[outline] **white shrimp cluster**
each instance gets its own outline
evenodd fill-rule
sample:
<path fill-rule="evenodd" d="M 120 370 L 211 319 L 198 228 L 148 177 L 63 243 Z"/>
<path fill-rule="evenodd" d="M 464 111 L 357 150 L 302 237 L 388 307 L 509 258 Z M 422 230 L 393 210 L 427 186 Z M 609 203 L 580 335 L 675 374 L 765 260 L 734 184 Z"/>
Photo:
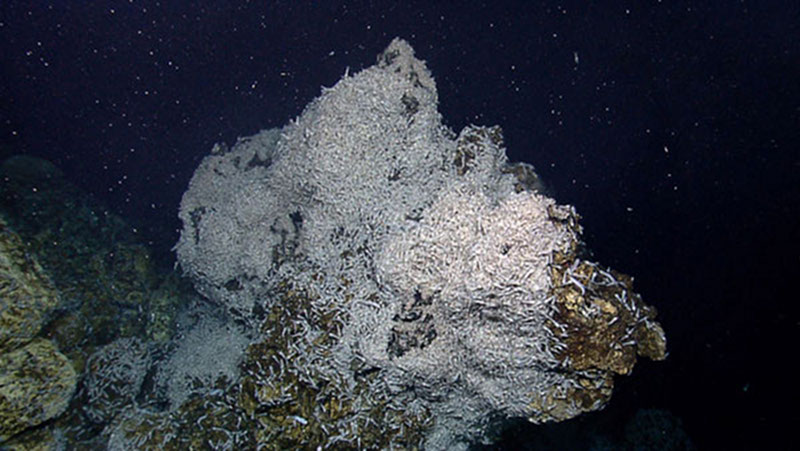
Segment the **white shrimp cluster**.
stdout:
<path fill-rule="evenodd" d="M 556 339 L 545 323 L 550 319 L 553 298 L 547 295 L 552 285 L 548 266 L 554 251 L 564 252 L 576 238 L 568 228 L 551 218 L 553 209 L 567 210 L 546 197 L 530 192 L 511 193 L 494 202 L 479 188 L 471 184 L 456 183 L 429 208 L 420 224 L 388 238 L 377 262 L 383 285 L 391 289 L 398 308 L 389 338 L 389 346 L 388 378 L 398 385 L 407 384 L 412 377 L 414 389 L 441 403 L 436 406 L 443 426 L 433 432 L 446 435 L 435 440 L 452 447 L 450 432 L 462 429 L 465 419 L 475 427 L 494 414 L 510 417 L 531 415 L 531 401 L 541 391 L 570 382 L 551 369 L 558 367 L 560 361 L 554 356 Z M 453 416 L 462 420 L 461 426 L 452 423 Z"/>
<path fill-rule="evenodd" d="M 560 220 L 572 211 L 539 194 L 521 189 L 521 180 L 509 168 L 497 129 L 469 126 L 458 135 L 442 125 L 434 80 L 406 42 L 396 38 L 373 66 L 353 76 L 347 75 L 311 103 L 299 118 L 282 129 L 267 131 L 240 141 L 230 150 L 220 146 L 200 164 L 183 199 L 180 214 L 184 227 L 176 248 L 180 265 L 207 297 L 230 308 L 240 319 L 251 320 L 280 298 L 272 294 L 277 285 L 286 281 L 308 293 L 314 310 L 337 313 L 343 324 L 333 344 L 326 349 L 301 347 L 291 350 L 296 374 L 341 381 L 345 391 L 356 384 L 355 371 L 379 371 L 364 398 L 383 400 L 391 407 L 431 411 L 435 424 L 426 442 L 429 449 L 452 449 L 481 436 L 490 417 L 530 415 L 532 399 L 565 382 L 556 370 L 554 338 L 545 323 L 551 313 L 549 262 L 554 251 L 565 251 L 577 237 Z M 301 327 L 306 337 L 317 337 L 329 330 L 312 322 Z"/>
<path fill-rule="evenodd" d="M 146 345 L 136 338 L 120 338 L 104 346 L 91 355 L 87 363 L 83 385 L 86 401 L 83 410 L 92 423 L 104 424 L 109 422 L 127 406 L 133 404 L 145 378 L 150 362 L 150 355 Z"/>

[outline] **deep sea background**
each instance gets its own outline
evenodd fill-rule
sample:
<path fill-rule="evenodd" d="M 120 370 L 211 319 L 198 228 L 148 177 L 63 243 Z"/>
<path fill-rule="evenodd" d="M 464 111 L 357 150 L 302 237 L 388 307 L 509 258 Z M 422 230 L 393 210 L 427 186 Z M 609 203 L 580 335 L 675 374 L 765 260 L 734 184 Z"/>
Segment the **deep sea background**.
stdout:
<path fill-rule="evenodd" d="M 194 169 L 216 142 L 234 142 L 261 129 L 284 125 L 325 87 L 333 85 L 348 67 L 351 73 L 370 65 L 395 35 L 408 40 L 436 77 L 444 122 L 457 130 L 470 123 L 503 126 L 510 160 L 533 163 L 558 202 L 575 205 L 583 220 L 585 239 L 596 261 L 632 275 L 645 301 L 657 307 L 668 338 L 669 358 L 664 362 L 640 361 L 631 376 L 618 378 L 614 396 L 605 410 L 556 426 L 511 425 L 496 449 L 589 449 L 576 432 L 602 424 L 620 432 L 639 408 L 669 412 L 699 449 L 791 449 L 797 442 L 800 377 L 791 367 L 798 358 L 800 281 L 800 2 L 783 1 L 490 1 L 176 1 L 124 0 L 0 1 L 0 157 L 21 152 L 46 158 L 65 171 L 69 179 L 129 221 L 169 266 L 175 260 L 170 250 L 178 236 L 177 207 Z"/>

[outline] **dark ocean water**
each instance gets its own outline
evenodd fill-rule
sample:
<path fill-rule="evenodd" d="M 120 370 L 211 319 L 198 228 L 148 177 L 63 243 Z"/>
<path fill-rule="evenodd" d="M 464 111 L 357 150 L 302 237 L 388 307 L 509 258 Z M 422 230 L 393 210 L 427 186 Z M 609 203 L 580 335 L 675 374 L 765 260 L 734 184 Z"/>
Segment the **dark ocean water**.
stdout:
<path fill-rule="evenodd" d="M 636 290 L 657 309 L 668 338 L 669 358 L 663 362 L 640 361 L 631 376 L 618 379 L 612 400 L 605 410 L 556 426 L 513 425 L 504 435 L 498 449 L 564 448 L 589 449 L 585 439 L 598 429 L 619 436 L 642 409 L 658 409 L 669 434 L 686 434 L 699 449 L 790 449 L 798 419 L 797 375 L 790 367 L 799 353 L 798 278 L 800 270 L 800 2 L 462 2 L 130 1 L 3 1 L 0 5 L 0 143 L 3 157 L 23 153 L 47 159 L 63 170 L 71 181 L 131 223 L 166 265 L 175 261 L 170 249 L 179 236 L 178 203 L 195 168 L 216 142 L 228 143 L 297 117 L 308 102 L 342 76 L 373 64 L 376 56 L 395 36 L 406 38 L 435 75 L 444 122 L 456 130 L 471 123 L 502 126 L 510 159 L 533 164 L 558 202 L 574 205 L 582 216 L 586 242 L 596 260 L 635 277 Z"/>

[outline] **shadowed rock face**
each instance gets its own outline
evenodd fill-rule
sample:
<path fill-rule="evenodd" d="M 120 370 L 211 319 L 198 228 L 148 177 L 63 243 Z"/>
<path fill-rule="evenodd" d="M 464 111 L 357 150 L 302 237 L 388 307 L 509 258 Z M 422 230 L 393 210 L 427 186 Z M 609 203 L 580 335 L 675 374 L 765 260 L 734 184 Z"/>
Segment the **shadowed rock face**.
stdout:
<path fill-rule="evenodd" d="M 121 410 L 134 404 L 136 370 L 143 367 L 121 357 L 115 364 L 116 371 L 108 371 L 108 366 L 86 361 L 98 348 L 121 336 L 149 338 L 148 346 L 157 346 L 169 340 L 175 330 L 173 318 L 187 288 L 178 292 L 177 275 L 165 278 L 156 272 L 149 249 L 136 239 L 130 226 L 72 185 L 57 168 L 47 161 L 31 156 L 19 155 L 6 159 L 0 167 L 0 301 L 0 447 L 11 449 L 29 449 L 33 447 L 102 448 L 101 428 Z M 80 378 L 83 390 L 75 389 Z M 86 394 L 92 384 L 95 391 Z"/>
<path fill-rule="evenodd" d="M 261 437 L 293 444 L 379 446 L 423 444 L 429 449 L 454 449 L 485 438 L 491 419 L 524 416 L 536 422 L 563 420 L 602 407 L 611 395 L 614 374 L 629 374 L 637 354 L 661 360 L 665 355 L 665 338 L 652 310 L 634 292 L 630 278 L 578 256 L 581 230 L 576 211 L 537 192 L 540 182 L 531 167 L 508 164 L 499 127 L 469 126 L 457 134 L 442 125 L 434 79 L 406 42 L 396 38 L 370 68 L 341 80 L 308 105 L 300 117 L 282 129 L 265 131 L 236 143 L 230 150 L 220 145 L 199 166 L 182 201 L 180 216 L 185 226 L 176 249 L 181 266 L 201 292 L 259 333 L 260 341 L 246 353 L 239 406 L 252 414 L 263 412 Z"/>
<path fill-rule="evenodd" d="M 22 347 L 0 356 L 0 411 L 0 442 L 30 427 L 36 426 L 61 414 L 66 410 L 77 384 L 77 375 L 70 361 L 48 340 L 37 339 Z"/>
<path fill-rule="evenodd" d="M 34 257 L 28 253 L 19 237 L 9 228 L 4 219 L 0 218 L 0 353 L 10 351 L 25 344 L 35 337 L 41 328 L 49 311 L 58 305 L 59 297 L 52 283 Z"/>
<path fill-rule="evenodd" d="M 0 443 L 28 428 L 38 425 L 63 413 L 76 387 L 77 375 L 71 363 L 49 340 L 36 338 L 49 311 L 58 304 L 59 297 L 52 284 L 34 257 L 27 253 L 21 240 L 6 224 L 4 219 L 0 216 Z"/>

